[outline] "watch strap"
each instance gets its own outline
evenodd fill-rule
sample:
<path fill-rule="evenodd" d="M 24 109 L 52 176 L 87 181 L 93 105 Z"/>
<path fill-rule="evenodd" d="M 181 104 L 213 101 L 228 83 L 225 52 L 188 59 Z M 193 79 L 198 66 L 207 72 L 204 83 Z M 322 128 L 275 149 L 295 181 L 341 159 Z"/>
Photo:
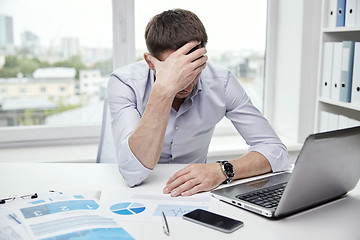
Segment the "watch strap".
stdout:
<path fill-rule="evenodd" d="M 222 182 L 224 183 L 222 184 L 226 184 L 230 183 L 232 179 L 235 175 L 235 171 L 233 165 L 228 161 L 217 161 L 217 163 L 220 163 L 224 174 L 226 176 L 226 180 Z M 230 165 L 230 171 L 229 169 L 227 170 L 225 166 L 226 164 L 228 168 Z"/>

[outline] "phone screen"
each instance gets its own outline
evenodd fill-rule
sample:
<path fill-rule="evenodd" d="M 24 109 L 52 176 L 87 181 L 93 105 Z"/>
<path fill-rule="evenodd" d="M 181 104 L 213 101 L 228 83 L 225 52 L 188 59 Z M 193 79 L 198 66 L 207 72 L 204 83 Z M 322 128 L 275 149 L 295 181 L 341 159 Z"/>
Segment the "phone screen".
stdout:
<path fill-rule="evenodd" d="M 183 215 L 183 218 L 190 221 L 198 223 L 205 226 L 210 227 L 217 230 L 228 233 L 232 232 L 238 229 L 244 225 L 245 224 L 241 221 L 230 218 L 217 214 L 201 209 L 197 209 L 193 211 Z"/>

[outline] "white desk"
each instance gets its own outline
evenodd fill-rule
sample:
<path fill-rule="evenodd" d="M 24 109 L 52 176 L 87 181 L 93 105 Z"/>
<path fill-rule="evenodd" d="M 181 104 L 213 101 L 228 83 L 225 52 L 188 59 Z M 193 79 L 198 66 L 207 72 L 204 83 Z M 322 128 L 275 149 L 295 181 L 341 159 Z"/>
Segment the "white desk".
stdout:
<path fill-rule="evenodd" d="M 218 213 L 241 220 L 245 223 L 244 227 L 231 234 L 227 234 L 185 221 L 180 224 L 169 219 L 170 237 L 164 235 L 161 223 L 139 223 L 131 222 L 129 232 L 138 231 L 141 239 L 251 239 L 348 239 L 360 239 L 360 183 L 356 188 L 345 197 L 322 206 L 279 220 L 270 220 L 222 202 L 220 204 Z M 101 200 L 107 199 L 112 190 L 140 191 L 144 190 L 160 193 L 169 177 L 185 165 L 158 165 L 155 170 L 141 186 L 129 189 L 119 173 L 116 165 L 111 164 L 59 163 L 0 163 L 0 197 L 6 196 L 10 194 L 21 194 L 35 192 L 42 192 L 50 190 L 73 191 L 79 191 L 102 190 Z"/>

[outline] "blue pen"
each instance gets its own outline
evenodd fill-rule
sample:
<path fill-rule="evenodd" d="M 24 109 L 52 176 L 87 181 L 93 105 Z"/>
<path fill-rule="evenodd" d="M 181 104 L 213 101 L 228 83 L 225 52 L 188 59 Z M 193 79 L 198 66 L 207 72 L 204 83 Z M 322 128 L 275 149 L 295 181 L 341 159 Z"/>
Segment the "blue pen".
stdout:
<path fill-rule="evenodd" d="M 9 214 L 7 215 L 19 224 L 21 224 L 21 223 L 17 218 L 15 214 Z"/>

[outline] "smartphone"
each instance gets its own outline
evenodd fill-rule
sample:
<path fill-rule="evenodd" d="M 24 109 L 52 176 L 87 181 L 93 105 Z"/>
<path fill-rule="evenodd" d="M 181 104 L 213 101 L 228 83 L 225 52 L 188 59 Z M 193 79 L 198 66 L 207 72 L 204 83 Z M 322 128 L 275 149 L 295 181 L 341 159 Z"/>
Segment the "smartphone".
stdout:
<path fill-rule="evenodd" d="M 201 209 L 197 209 L 183 215 L 183 219 L 203 225 L 226 233 L 230 233 L 238 229 L 244 225 L 245 224 L 241 221 L 227 217 L 214 213 Z"/>

